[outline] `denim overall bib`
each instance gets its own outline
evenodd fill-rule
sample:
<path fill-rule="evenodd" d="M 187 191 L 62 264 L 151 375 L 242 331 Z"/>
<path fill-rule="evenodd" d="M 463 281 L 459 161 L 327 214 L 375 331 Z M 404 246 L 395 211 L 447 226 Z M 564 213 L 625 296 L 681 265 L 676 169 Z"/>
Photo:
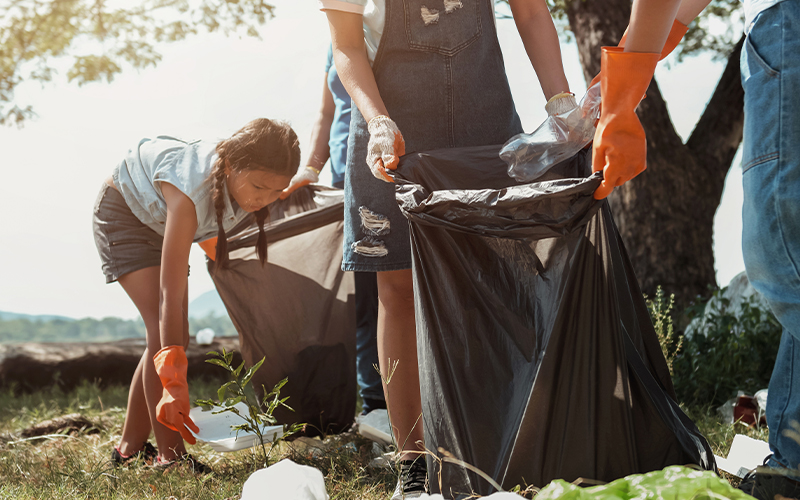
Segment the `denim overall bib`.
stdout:
<path fill-rule="evenodd" d="M 389 113 L 403 135 L 407 153 L 446 148 L 500 144 L 523 130 L 512 99 L 497 36 L 493 0 L 386 0 L 385 26 L 373 66 L 373 70 L 379 91 Z M 359 110 L 352 106 L 345 187 L 345 232 L 343 269 L 351 271 L 388 271 L 411 268 L 411 259 L 408 224 L 395 202 L 394 185 L 374 178 L 365 162 L 369 135 L 365 121 Z"/>

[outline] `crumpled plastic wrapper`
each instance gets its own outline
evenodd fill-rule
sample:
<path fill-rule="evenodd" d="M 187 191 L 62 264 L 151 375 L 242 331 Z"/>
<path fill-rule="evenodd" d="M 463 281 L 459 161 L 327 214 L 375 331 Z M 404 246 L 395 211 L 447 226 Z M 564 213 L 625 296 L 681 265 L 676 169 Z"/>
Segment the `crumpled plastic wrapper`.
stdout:
<path fill-rule="evenodd" d="M 593 140 L 595 132 L 595 125 L 600 115 L 600 83 L 588 89 L 576 108 L 564 113 L 548 117 L 535 131 L 529 134 L 524 133 L 516 135 L 506 142 L 500 152 L 500 156 L 508 165 L 508 175 L 519 182 L 530 182 L 536 180 L 548 171 L 550 167 L 573 156 Z"/>

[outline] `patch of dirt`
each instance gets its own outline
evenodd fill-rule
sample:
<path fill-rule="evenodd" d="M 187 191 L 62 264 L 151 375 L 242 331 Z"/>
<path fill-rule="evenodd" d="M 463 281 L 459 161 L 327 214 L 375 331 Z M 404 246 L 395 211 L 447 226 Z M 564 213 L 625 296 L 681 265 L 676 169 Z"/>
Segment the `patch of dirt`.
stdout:
<path fill-rule="evenodd" d="M 79 413 L 72 413 L 41 422 L 31 427 L 24 429 L 21 433 L 21 438 L 29 438 L 52 434 L 72 434 L 82 432 L 86 434 L 99 433 L 103 425 L 93 422 Z"/>

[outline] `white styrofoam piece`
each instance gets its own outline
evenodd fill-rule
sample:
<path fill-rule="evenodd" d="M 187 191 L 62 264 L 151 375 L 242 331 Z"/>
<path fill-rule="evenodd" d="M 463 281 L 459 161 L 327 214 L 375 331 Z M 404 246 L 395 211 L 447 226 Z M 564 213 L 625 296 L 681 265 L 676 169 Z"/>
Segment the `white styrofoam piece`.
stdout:
<path fill-rule="evenodd" d="M 243 424 L 244 420 L 233 412 L 228 412 L 213 414 L 220 408 L 206 409 L 199 407 L 190 409 L 190 416 L 199 429 L 198 433 L 193 433 L 198 440 L 208 443 L 214 450 L 222 452 L 231 452 L 260 445 L 256 433 L 240 431 L 231 430 L 231 426 Z M 262 426 L 261 430 L 265 441 L 272 442 L 283 434 L 283 425 L 276 426 Z M 241 402 L 234 406 L 243 414 L 248 414 L 248 406 Z"/>
<path fill-rule="evenodd" d="M 356 417 L 356 421 L 358 425 L 358 431 L 362 436 L 385 445 L 392 445 L 392 433 L 388 413 L 386 409 L 376 409 L 363 416 Z"/>
<path fill-rule="evenodd" d="M 288 459 L 285 459 L 269 467 L 257 471 L 250 475 L 243 486 L 241 500 L 329 500 L 329 496 L 325 488 L 324 478 L 321 472 L 317 469 L 309 466 L 299 465 Z"/>
<path fill-rule="evenodd" d="M 719 469 L 742 478 L 751 470 L 762 465 L 764 460 L 771 453 L 768 442 L 754 439 L 744 435 L 738 434 L 734 437 L 727 459 L 714 455 Z"/>
<path fill-rule="evenodd" d="M 215 334 L 214 330 L 210 328 L 206 328 L 199 330 L 196 334 L 195 338 L 198 345 L 208 345 L 212 344 Z"/>

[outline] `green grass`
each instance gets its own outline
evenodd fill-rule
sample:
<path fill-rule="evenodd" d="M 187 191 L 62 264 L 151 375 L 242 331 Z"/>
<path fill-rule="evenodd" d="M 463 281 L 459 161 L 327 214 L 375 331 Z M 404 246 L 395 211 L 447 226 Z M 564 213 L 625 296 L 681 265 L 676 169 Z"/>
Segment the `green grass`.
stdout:
<path fill-rule="evenodd" d="M 238 499 L 245 481 L 257 468 L 258 458 L 251 449 L 232 453 L 220 453 L 201 443 L 188 448 L 197 459 L 214 467 L 214 474 L 200 478 L 183 469 L 164 473 L 145 466 L 115 468 L 108 463 L 112 447 L 119 442 L 127 399 L 127 387 L 118 386 L 102 389 L 90 384 L 85 384 L 67 394 L 55 388 L 27 395 L 14 395 L 8 388 L 0 392 L 0 498 L 47 500 L 84 499 Z M 357 436 L 346 437 L 332 436 L 327 440 L 331 451 L 320 456 L 312 456 L 305 447 L 289 443 L 281 443 L 271 455 L 270 464 L 288 457 L 298 463 L 316 467 L 323 472 L 331 499 L 386 499 L 395 485 L 392 472 L 366 467 L 371 459 L 372 442 Z M 100 432 L 88 432 L 25 441 L 18 437 L 22 430 L 45 420 L 77 411 L 100 426 Z M 219 382 L 191 381 L 191 399 L 214 397 Z"/>
<path fill-rule="evenodd" d="M 101 389 L 91 384 L 85 384 L 67 394 L 54 388 L 27 395 L 14 395 L 10 389 L 0 390 L 0 498 L 47 500 L 88 499 L 238 499 L 245 480 L 257 469 L 258 457 L 251 449 L 222 454 L 203 444 L 189 447 L 191 453 L 214 468 L 215 474 L 198 478 L 184 469 L 165 473 L 143 466 L 114 469 L 108 461 L 113 446 L 119 441 L 127 398 L 127 387 L 115 386 Z M 388 498 L 396 480 L 392 472 L 368 467 L 373 444 L 359 436 L 341 435 L 327 438 L 328 451 L 316 456 L 298 444 L 282 443 L 271 453 L 270 463 L 286 458 L 320 469 L 325 477 L 326 487 L 332 500 L 356 499 L 375 500 Z M 687 410 L 702 432 L 707 436 L 716 455 L 727 456 L 734 434 L 741 433 L 760 439 L 767 439 L 767 431 L 750 429 L 743 425 L 723 425 L 708 408 Z M 100 427 L 100 432 L 89 432 L 25 441 L 18 436 L 21 431 L 39 422 L 70 413 L 81 413 Z M 191 399 L 214 397 L 219 382 L 191 381 Z"/>

